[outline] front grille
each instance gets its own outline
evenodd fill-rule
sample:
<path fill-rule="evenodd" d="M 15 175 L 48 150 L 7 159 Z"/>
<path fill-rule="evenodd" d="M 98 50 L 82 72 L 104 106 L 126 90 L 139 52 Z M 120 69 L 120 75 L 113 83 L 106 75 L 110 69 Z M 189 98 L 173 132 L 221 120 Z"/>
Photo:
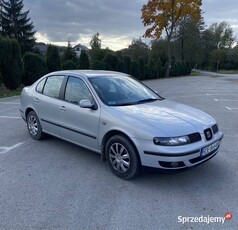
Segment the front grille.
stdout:
<path fill-rule="evenodd" d="M 216 124 L 212 126 L 213 133 L 216 134 L 218 131 L 218 125 Z"/>
<path fill-rule="evenodd" d="M 190 140 L 190 144 L 191 143 L 197 142 L 201 140 L 201 136 L 200 133 L 195 133 L 188 135 L 188 136 Z"/>
<path fill-rule="evenodd" d="M 207 141 L 211 140 L 212 138 L 212 131 L 209 127 L 208 129 L 204 130 L 204 133 Z"/>

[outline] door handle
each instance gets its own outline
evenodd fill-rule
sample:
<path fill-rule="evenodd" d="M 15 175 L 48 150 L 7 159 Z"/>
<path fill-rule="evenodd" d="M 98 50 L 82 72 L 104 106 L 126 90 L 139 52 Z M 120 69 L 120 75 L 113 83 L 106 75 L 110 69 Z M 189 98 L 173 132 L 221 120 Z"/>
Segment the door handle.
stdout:
<path fill-rule="evenodd" d="M 60 106 L 60 110 L 65 111 L 66 111 L 66 110 L 65 106 Z"/>

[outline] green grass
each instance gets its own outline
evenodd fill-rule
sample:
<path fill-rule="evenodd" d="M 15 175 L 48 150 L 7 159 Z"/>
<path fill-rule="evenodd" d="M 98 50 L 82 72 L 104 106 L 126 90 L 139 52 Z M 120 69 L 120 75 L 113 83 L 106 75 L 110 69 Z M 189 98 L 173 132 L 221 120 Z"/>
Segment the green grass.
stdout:
<path fill-rule="evenodd" d="M 20 95 L 22 88 L 23 87 L 20 87 L 15 90 L 11 90 L 7 89 L 5 86 L 4 87 L 2 83 L 0 86 L 0 98 L 2 98 L 14 96 Z"/>
<path fill-rule="evenodd" d="M 236 70 L 219 70 L 218 73 L 223 74 L 238 74 L 238 71 Z"/>
<path fill-rule="evenodd" d="M 200 75 L 199 72 L 195 71 L 192 70 L 190 76 L 196 76 Z"/>

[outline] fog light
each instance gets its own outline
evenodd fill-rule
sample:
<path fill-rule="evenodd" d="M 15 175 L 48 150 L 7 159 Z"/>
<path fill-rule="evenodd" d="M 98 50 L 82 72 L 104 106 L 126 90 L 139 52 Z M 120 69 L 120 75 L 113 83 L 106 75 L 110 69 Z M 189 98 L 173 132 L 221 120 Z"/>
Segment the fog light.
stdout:
<path fill-rule="evenodd" d="M 174 168 L 175 168 L 179 166 L 179 162 L 171 162 L 171 166 Z"/>

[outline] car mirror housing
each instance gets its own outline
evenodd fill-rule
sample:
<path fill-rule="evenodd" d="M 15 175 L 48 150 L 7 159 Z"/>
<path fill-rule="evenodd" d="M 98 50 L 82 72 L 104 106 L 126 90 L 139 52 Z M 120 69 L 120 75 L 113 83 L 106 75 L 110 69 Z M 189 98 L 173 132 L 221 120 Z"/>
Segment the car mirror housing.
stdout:
<path fill-rule="evenodd" d="M 96 107 L 95 103 L 92 102 L 88 99 L 82 99 L 84 100 L 80 100 L 79 105 L 81 108 L 88 108 L 96 110 L 97 109 L 97 105 Z"/>

